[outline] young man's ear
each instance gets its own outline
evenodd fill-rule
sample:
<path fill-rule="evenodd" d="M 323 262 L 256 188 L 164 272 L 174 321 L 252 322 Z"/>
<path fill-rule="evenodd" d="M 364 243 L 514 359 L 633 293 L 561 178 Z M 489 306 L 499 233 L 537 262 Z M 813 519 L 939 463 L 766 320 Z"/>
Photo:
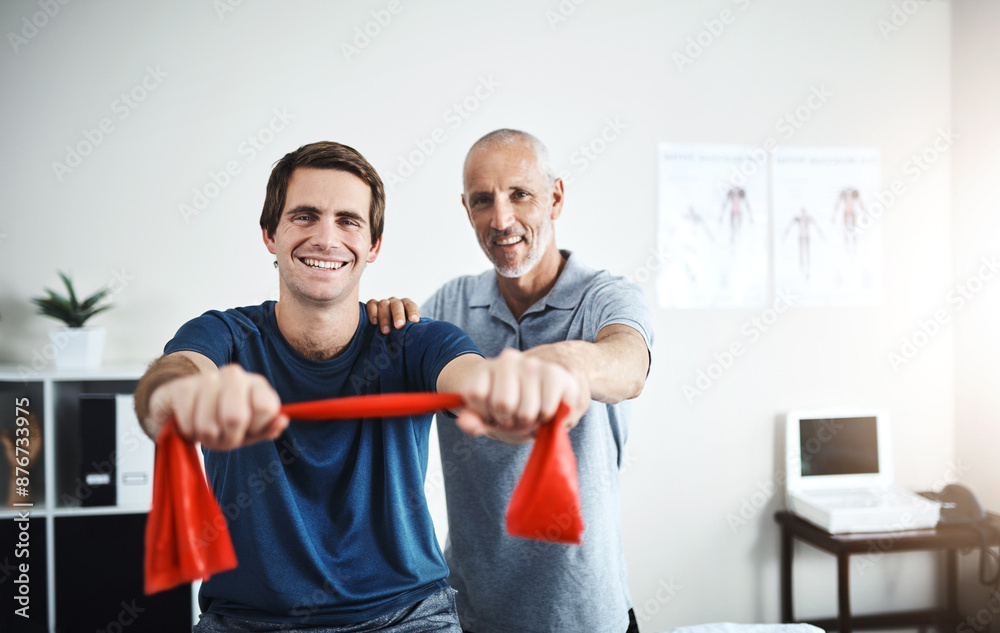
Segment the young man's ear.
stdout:
<path fill-rule="evenodd" d="M 376 259 L 380 251 L 382 240 L 382 236 L 380 236 L 376 242 L 372 244 L 369 250 L 368 255 L 366 259 L 367 263 L 373 263 Z"/>
<path fill-rule="evenodd" d="M 267 228 L 262 228 L 262 235 L 264 243 L 268 249 L 271 254 L 276 254 L 276 245 L 273 236 L 269 235 Z"/>

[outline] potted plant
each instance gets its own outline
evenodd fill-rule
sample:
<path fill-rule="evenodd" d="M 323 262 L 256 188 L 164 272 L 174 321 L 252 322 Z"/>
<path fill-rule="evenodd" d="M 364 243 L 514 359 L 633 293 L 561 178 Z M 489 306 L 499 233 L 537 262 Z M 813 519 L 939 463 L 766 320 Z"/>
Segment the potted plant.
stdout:
<path fill-rule="evenodd" d="M 84 327 L 85 323 L 93 316 L 112 307 L 111 303 L 101 306 L 96 305 L 109 294 L 110 289 L 106 287 L 99 290 L 82 301 L 78 300 L 71 281 L 65 273 L 58 273 L 66 287 L 67 295 L 60 295 L 50 289 L 45 289 L 47 296 L 31 298 L 31 301 L 37 306 L 40 314 L 65 322 L 66 328 L 53 328 L 48 332 L 53 346 L 56 366 L 62 369 L 96 368 L 100 366 L 104 347 L 105 331 L 103 327 Z"/>

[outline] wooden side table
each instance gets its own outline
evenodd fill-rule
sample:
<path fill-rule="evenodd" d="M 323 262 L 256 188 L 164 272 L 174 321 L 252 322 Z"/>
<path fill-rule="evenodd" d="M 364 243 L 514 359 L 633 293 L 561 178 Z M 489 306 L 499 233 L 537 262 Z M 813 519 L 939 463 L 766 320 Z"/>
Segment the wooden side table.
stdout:
<path fill-rule="evenodd" d="M 798 539 L 835 556 L 837 560 L 838 617 L 813 620 L 809 623 L 829 631 L 851 633 L 855 629 L 871 629 L 934 626 L 943 631 L 954 631 L 962 620 L 958 607 L 957 550 L 967 548 L 979 548 L 982 541 L 980 532 L 970 526 L 953 525 L 927 529 L 872 533 L 832 534 L 787 511 L 778 511 L 774 517 L 781 529 L 781 615 L 783 623 L 794 623 L 792 571 L 794 539 Z M 943 607 L 912 611 L 903 611 L 855 616 L 851 614 L 849 564 L 851 555 L 869 552 L 873 544 L 882 549 L 893 552 L 920 551 L 945 551 L 945 578 L 946 602 Z M 989 539 L 991 545 L 1000 544 L 1000 536 L 994 530 Z M 891 542 L 889 548 L 883 548 L 877 544 Z M 998 516 L 991 513 L 990 518 L 996 523 Z"/>

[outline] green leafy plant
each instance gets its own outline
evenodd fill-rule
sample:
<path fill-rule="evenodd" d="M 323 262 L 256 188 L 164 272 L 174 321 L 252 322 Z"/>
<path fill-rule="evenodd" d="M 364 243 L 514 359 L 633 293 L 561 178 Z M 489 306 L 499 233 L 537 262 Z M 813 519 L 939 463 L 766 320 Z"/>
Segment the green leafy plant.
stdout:
<path fill-rule="evenodd" d="M 30 300 L 38 307 L 39 314 L 54 318 L 65 323 L 68 328 L 81 328 L 86 321 L 95 315 L 112 307 L 111 303 L 98 308 L 97 304 L 110 293 L 110 289 L 106 287 L 98 291 L 81 302 L 77 299 L 71 280 L 60 270 L 59 275 L 65 284 L 68 296 L 60 295 L 50 289 L 46 288 L 47 297 L 35 297 Z"/>

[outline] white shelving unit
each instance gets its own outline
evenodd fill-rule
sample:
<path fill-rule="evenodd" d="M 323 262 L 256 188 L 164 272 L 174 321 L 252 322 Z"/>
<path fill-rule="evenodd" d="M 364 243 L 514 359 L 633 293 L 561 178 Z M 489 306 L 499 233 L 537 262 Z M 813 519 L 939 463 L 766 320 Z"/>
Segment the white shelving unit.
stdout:
<path fill-rule="evenodd" d="M 42 464 L 29 464 L 30 487 L 44 485 L 44 499 L 33 498 L 31 507 L 0 508 L 0 522 L 13 520 L 22 510 L 28 510 L 30 521 L 45 520 L 46 611 L 49 632 L 55 632 L 57 595 L 56 520 L 65 517 L 94 517 L 114 515 L 145 514 L 150 510 L 148 506 L 114 506 L 72 507 L 61 503 L 70 491 L 59 487 L 69 476 L 59 468 L 67 468 L 65 455 L 60 465 L 60 448 L 79 438 L 68 438 L 65 434 L 74 432 L 79 417 L 73 420 L 73 425 L 60 424 L 60 415 L 64 418 L 82 393 L 130 393 L 145 370 L 145 366 L 137 365 L 107 366 L 92 370 L 59 370 L 49 368 L 37 372 L 28 363 L 20 365 L 0 365 L 0 392 L 13 395 L 17 398 L 28 398 L 28 410 L 41 418 L 42 438 Z M 41 606 L 32 604 L 32 611 Z M 75 416 L 79 412 L 77 408 L 72 410 Z M 10 552 L 3 552 L 0 557 L 7 556 Z"/>

